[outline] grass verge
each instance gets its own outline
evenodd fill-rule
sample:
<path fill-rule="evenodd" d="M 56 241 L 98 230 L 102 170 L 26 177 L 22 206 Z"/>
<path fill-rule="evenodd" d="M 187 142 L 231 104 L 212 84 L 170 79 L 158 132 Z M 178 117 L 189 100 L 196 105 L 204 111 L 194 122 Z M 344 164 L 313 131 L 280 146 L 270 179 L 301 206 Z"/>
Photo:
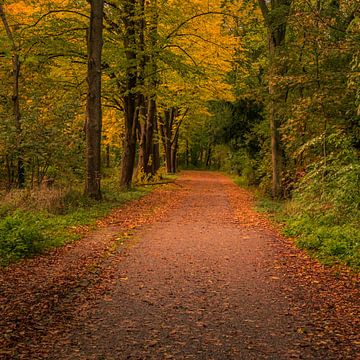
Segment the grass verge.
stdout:
<path fill-rule="evenodd" d="M 360 222 L 352 217 L 343 216 L 339 217 L 334 216 L 334 209 L 322 206 L 317 207 L 311 206 L 305 207 L 303 203 L 299 202 L 296 198 L 285 201 L 274 200 L 262 195 L 255 188 L 246 188 L 254 194 L 257 200 L 256 207 L 257 211 L 267 214 L 271 220 L 279 226 L 283 234 L 288 237 L 293 238 L 298 247 L 306 250 L 311 256 L 316 258 L 322 263 L 327 265 L 344 264 L 356 271 L 360 271 Z M 233 179 L 237 185 L 244 187 L 242 179 Z"/>
<path fill-rule="evenodd" d="M 81 226 L 93 226 L 97 220 L 105 216 L 113 209 L 131 200 L 137 199 L 152 191 L 152 186 L 141 187 L 128 191 L 120 192 L 111 184 L 106 184 L 103 188 L 103 200 L 100 202 L 84 197 L 80 188 L 64 190 L 48 190 L 44 192 L 31 193 L 27 191 L 18 192 L 11 195 L 11 199 L 5 199 L 0 206 L 0 265 L 5 266 L 20 259 L 33 256 L 53 247 L 57 247 L 78 239 L 82 236 L 75 230 Z"/>

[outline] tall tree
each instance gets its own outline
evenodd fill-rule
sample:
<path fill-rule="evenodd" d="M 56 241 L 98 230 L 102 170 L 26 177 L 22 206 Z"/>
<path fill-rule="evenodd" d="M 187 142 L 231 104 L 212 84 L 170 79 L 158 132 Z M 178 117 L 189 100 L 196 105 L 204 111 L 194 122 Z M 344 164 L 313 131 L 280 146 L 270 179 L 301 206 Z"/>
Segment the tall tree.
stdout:
<path fill-rule="evenodd" d="M 138 169 L 147 176 L 154 175 L 158 169 L 158 145 L 157 141 L 154 141 L 154 134 L 156 134 L 157 126 L 157 118 L 156 113 L 157 109 L 156 99 L 158 83 L 157 77 L 157 68 L 158 56 L 157 52 L 158 32 L 158 7 L 157 0 L 152 0 L 149 5 L 149 10 L 150 14 L 149 19 L 149 26 L 146 56 L 143 57 L 144 64 L 147 68 L 147 80 L 146 87 L 148 88 L 144 108 L 143 115 L 140 120 L 140 128 L 139 156 Z M 145 33 L 140 39 L 145 40 Z M 143 26 L 141 30 L 145 31 L 145 26 Z M 145 7 L 144 9 L 144 21 L 145 19 Z"/>
<path fill-rule="evenodd" d="M 136 133 L 139 115 L 140 103 L 139 104 L 140 99 L 139 94 L 136 89 L 138 79 L 137 72 L 137 53 L 136 49 L 137 43 L 137 28 L 139 20 L 136 18 L 138 1 L 136 0 L 125 0 L 123 6 L 123 21 L 125 29 L 123 38 L 126 58 L 126 77 L 125 94 L 123 99 L 124 103 L 125 127 L 125 132 L 123 146 L 123 153 L 121 169 L 120 186 L 128 189 L 131 186 L 135 162 L 136 150 Z"/>
<path fill-rule="evenodd" d="M 101 172 L 101 136 L 102 120 L 101 97 L 101 60 L 103 40 L 102 36 L 103 26 L 103 12 L 104 4 L 103 0 L 90 0 L 91 11 L 90 20 L 90 24 L 88 36 L 88 73 L 87 80 L 88 84 L 86 130 L 86 171 L 85 194 L 98 200 L 101 199 L 101 190 L 100 186 Z"/>
<path fill-rule="evenodd" d="M 19 90 L 20 68 L 20 63 L 19 50 L 15 40 L 13 32 L 9 25 L 6 15 L 4 10 L 3 3 L 0 3 L 0 16 L 2 21 L 8 38 L 11 44 L 12 52 L 12 65 L 13 87 L 12 99 L 13 105 L 13 112 L 14 120 L 16 131 L 17 139 L 16 143 L 17 151 L 17 180 L 19 188 L 23 188 L 25 184 L 25 171 L 23 158 L 22 153 L 22 128 L 21 121 L 20 98 Z"/>
<path fill-rule="evenodd" d="M 281 121 L 277 108 L 277 103 L 283 101 L 285 97 L 281 98 L 281 93 L 276 86 L 276 80 L 279 76 L 283 75 L 284 69 L 279 60 L 281 51 L 285 43 L 287 23 L 287 18 L 289 14 L 292 0 L 272 0 L 268 5 L 266 0 L 258 0 L 267 28 L 268 36 L 269 66 L 269 80 L 268 78 L 269 102 L 268 113 L 270 125 L 271 142 L 272 164 L 272 194 L 274 198 L 278 198 L 282 196 L 283 191 L 281 182 L 282 176 L 282 155 L 280 129 Z"/>
<path fill-rule="evenodd" d="M 173 107 L 169 110 L 165 110 L 160 122 L 160 131 L 164 149 L 165 157 L 166 168 L 168 173 L 175 173 L 176 171 L 179 134 L 180 127 L 188 111 L 187 108 L 180 118 L 179 117 L 180 113 L 178 108 Z"/>

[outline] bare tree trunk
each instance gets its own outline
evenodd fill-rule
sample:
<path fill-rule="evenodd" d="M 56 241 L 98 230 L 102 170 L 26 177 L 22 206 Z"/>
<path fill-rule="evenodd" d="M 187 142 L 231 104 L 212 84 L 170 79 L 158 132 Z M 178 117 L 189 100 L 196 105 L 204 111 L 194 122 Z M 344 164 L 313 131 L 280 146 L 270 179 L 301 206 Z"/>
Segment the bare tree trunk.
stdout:
<path fill-rule="evenodd" d="M 278 198 L 282 197 L 282 187 L 281 178 L 283 161 L 282 157 L 281 146 L 281 140 L 279 128 L 280 128 L 280 120 L 277 116 L 275 108 L 276 108 L 276 93 L 274 81 L 275 75 L 276 72 L 274 68 L 275 54 L 275 46 L 273 42 L 271 34 L 269 34 L 270 62 L 271 60 L 270 67 L 270 78 L 268 88 L 270 100 L 268 112 L 270 127 L 271 148 L 272 162 L 272 194 L 273 198 Z"/>
<path fill-rule="evenodd" d="M 20 104 L 19 89 L 20 67 L 21 67 L 19 57 L 18 48 L 15 42 L 14 38 L 13 33 L 7 21 L 6 15 L 3 8 L 3 4 L 0 4 L 0 16 L 4 26 L 7 36 L 11 43 L 12 48 L 12 52 L 13 92 L 12 96 L 13 108 L 13 112 L 14 120 L 17 136 L 17 179 L 18 187 L 22 189 L 25 185 L 25 170 L 23 157 L 22 142 L 22 130 L 21 117 Z"/>
<path fill-rule="evenodd" d="M 140 93 L 137 95 L 141 98 L 141 102 L 139 112 L 139 122 L 138 126 L 139 132 L 139 148 L 138 171 L 143 173 L 147 173 L 147 169 L 148 155 L 146 151 L 147 149 L 148 135 L 147 131 L 148 123 L 148 117 L 147 117 L 149 102 L 148 104 L 148 99 L 145 98 L 144 94 Z M 146 25 L 145 18 L 145 0 L 139 0 L 139 11 L 137 24 L 138 36 L 138 52 L 137 57 L 139 61 L 138 68 L 138 74 L 137 83 L 140 88 L 145 88 L 145 71 L 148 61 L 148 57 L 145 53 L 145 29 Z"/>
<path fill-rule="evenodd" d="M 165 111 L 161 122 L 160 123 L 161 136 L 164 148 L 165 155 L 166 167 L 168 173 L 173 173 L 176 171 L 177 157 L 178 143 L 180 127 L 184 119 L 187 114 L 189 109 L 187 108 L 182 115 L 181 119 L 177 121 L 176 120 L 179 114 L 179 108 L 174 107 L 169 110 Z"/>
<path fill-rule="evenodd" d="M 140 122 L 139 127 L 139 153 L 137 171 L 139 173 L 146 173 L 147 159 L 146 160 L 147 155 L 146 153 L 148 137 L 147 134 L 147 112 L 145 108 L 142 108 L 142 109 L 139 121 Z"/>
<path fill-rule="evenodd" d="M 151 0 L 148 4 L 150 13 L 149 30 L 149 38 L 147 50 L 149 55 L 147 56 L 142 56 L 142 68 L 147 67 L 151 75 L 150 75 L 146 84 L 142 78 L 144 84 L 148 87 L 150 94 L 147 99 L 146 104 L 146 114 L 144 114 L 141 125 L 141 130 L 139 156 L 139 169 L 147 175 L 152 175 L 154 171 L 154 167 L 150 163 L 151 158 L 153 155 L 153 141 L 156 124 L 156 91 L 158 83 L 157 78 L 157 61 L 156 46 L 158 39 L 158 27 L 157 0 Z M 141 28 L 140 47 L 140 52 L 145 53 L 145 39 L 144 35 L 145 27 L 145 4 L 142 0 L 141 6 L 142 4 L 143 19 Z"/>
<path fill-rule="evenodd" d="M 205 167 L 208 168 L 209 168 L 210 164 L 211 155 L 212 151 L 212 147 L 211 144 L 209 144 L 207 152 L 206 159 Z"/>
<path fill-rule="evenodd" d="M 178 131 L 175 135 L 175 136 L 171 145 L 171 173 L 173 173 L 175 174 L 177 170 L 177 159 L 178 143 L 179 133 Z"/>
<path fill-rule="evenodd" d="M 101 98 L 101 60 L 103 39 L 102 38 L 103 16 L 103 10 L 104 4 L 103 0 L 90 0 L 91 11 L 88 44 L 88 74 L 87 78 L 88 86 L 87 104 L 86 135 L 86 171 L 85 194 L 90 197 L 99 200 L 101 199 L 101 189 L 100 185 L 101 175 L 101 135 L 102 121 Z"/>
<path fill-rule="evenodd" d="M 152 174 L 153 176 L 156 175 L 156 174 L 160 168 L 160 153 L 159 144 L 157 140 L 153 145 L 152 152 Z"/>
<path fill-rule="evenodd" d="M 136 106 L 136 94 L 130 94 L 125 96 L 125 132 L 123 148 L 123 154 L 121 171 L 120 186 L 124 188 L 129 188 L 131 187 L 134 168 L 135 163 L 136 147 L 136 130 L 137 120 L 138 116 Z M 135 82 L 136 85 L 136 79 Z"/>
<path fill-rule="evenodd" d="M 132 180 L 134 170 L 136 150 L 136 131 L 139 114 L 139 103 L 138 94 L 134 92 L 134 90 L 137 84 L 136 43 L 136 0 L 125 0 L 123 6 L 124 12 L 123 21 L 125 26 L 124 39 L 125 54 L 127 59 L 126 72 L 126 92 L 124 98 L 125 128 L 125 133 L 123 145 L 123 153 L 121 170 L 120 185 L 123 188 L 131 188 Z"/>
<path fill-rule="evenodd" d="M 108 143 L 106 146 L 106 167 L 109 168 L 110 168 L 110 146 Z"/>
<path fill-rule="evenodd" d="M 158 120 L 157 111 L 155 108 L 154 121 L 154 131 L 152 149 L 152 175 L 156 174 L 160 168 L 160 150 L 159 137 Z"/>
<path fill-rule="evenodd" d="M 185 164 L 188 169 L 189 166 L 189 143 L 187 138 L 186 137 L 186 142 L 185 157 Z"/>
<path fill-rule="evenodd" d="M 152 166 L 149 164 L 152 153 L 153 147 L 154 124 L 156 120 L 156 104 L 155 99 L 149 98 L 147 102 L 147 110 L 141 123 L 141 134 L 139 148 L 139 169 L 147 175 L 152 174 Z"/>
<path fill-rule="evenodd" d="M 203 159 L 204 151 L 202 147 L 201 147 L 200 151 L 199 162 L 201 167 L 203 167 Z"/>
<path fill-rule="evenodd" d="M 165 159 L 166 169 L 168 173 L 171 173 L 171 129 L 172 123 L 171 125 L 171 120 L 173 116 L 173 110 L 165 110 L 160 127 L 162 142 L 163 143 Z"/>
<path fill-rule="evenodd" d="M 152 174 L 152 166 L 148 165 L 152 154 L 153 146 L 153 142 L 154 132 L 156 117 L 156 101 L 151 98 L 148 100 L 148 108 L 144 130 L 144 141 L 143 148 L 142 153 L 143 151 L 143 163 L 141 164 L 143 171 L 147 174 Z"/>

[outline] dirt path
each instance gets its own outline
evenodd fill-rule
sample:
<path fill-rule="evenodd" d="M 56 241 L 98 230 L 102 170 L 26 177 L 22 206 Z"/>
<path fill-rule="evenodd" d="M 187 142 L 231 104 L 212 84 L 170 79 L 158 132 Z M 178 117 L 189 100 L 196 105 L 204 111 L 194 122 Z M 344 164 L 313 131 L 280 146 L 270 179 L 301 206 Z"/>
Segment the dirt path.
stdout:
<path fill-rule="evenodd" d="M 152 194 L 137 210 L 146 220 L 133 219 L 125 232 L 123 223 L 114 215 L 115 228 L 104 227 L 93 235 L 95 244 L 121 234 L 125 244 L 115 249 L 109 239 L 96 252 L 97 258 L 84 264 L 75 251 L 70 250 L 56 258 L 59 263 L 73 256 L 72 264 L 77 263 L 77 279 L 69 282 L 65 277 L 51 295 L 57 299 L 24 327 L 14 325 L 8 318 L 6 324 L 14 327 L 4 344 L 9 348 L 1 353 L 4 359 L 221 359 L 356 359 L 359 342 L 359 283 L 356 277 L 344 272 L 335 274 L 331 271 L 308 259 L 304 253 L 294 248 L 289 241 L 278 236 L 265 219 L 251 210 L 251 199 L 245 191 L 238 188 L 222 175 L 211 173 L 187 172 L 177 182 L 178 186 L 156 195 Z M 29 302 L 36 309 L 36 304 L 44 304 L 42 297 L 52 287 L 36 284 L 28 291 L 37 294 L 38 302 Z M 5 289 L 11 275 L 19 271 L 15 266 L 4 274 L 1 283 Z M 51 255 L 33 264 L 32 269 L 36 274 L 36 269 Z M 4 299 L 10 302 L 9 296 L 17 294 L 8 290 Z M 157 211 L 148 211 L 158 201 Z"/>

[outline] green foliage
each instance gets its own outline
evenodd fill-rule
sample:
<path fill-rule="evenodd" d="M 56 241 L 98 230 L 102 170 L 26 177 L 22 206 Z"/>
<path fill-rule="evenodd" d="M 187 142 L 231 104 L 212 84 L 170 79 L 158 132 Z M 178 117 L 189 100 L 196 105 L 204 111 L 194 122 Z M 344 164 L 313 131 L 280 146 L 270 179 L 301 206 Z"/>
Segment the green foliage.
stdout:
<path fill-rule="evenodd" d="M 345 139 L 339 134 L 334 134 L 328 138 L 328 147 L 332 146 L 333 150 L 330 154 L 309 167 L 307 174 L 301 179 L 294 194 L 295 199 L 305 211 L 315 218 L 320 216 L 324 219 L 328 219 L 329 223 L 339 224 L 357 221 L 360 219 L 360 165 L 356 150 L 351 148 L 349 141 Z"/>
<path fill-rule="evenodd" d="M 345 224 L 340 226 L 328 225 L 322 225 L 322 219 L 315 220 L 309 216 L 303 215 L 296 218 L 292 218 L 288 220 L 288 226 L 284 234 L 297 237 L 296 241 L 299 247 L 306 249 L 313 255 L 317 257 L 326 264 L 332 264 L 335 262 L 341 262 L 356 268 L 360 268 L 360 245 L 359 241 L 360 235 L 360 231 L 351 224 Z"/>
<path fill-rule="evenodd" d="M 336 262 L 345 263 L 358 268 L 360 264 L 359 242 L 360 236 L 360 199 L 359 126 L 360 122 L 359 103 L 359 20 L 356 16 L 356 5 L 350 1 L 334 7 L 335 2 L 319 2 L 316 16 L 313 6 L 302 1 L 293 0 L 289 16 L 281 16 L 281 12 L 287 10 L 279 8 L 275 11 L 270 5 L 271 13 L 268 20 L 271 26 L 281 26 L 286 20 L 286 36 L 285 43 L 271 63 L 266 47 L 257 36 L 264 33 L 264 29 L 257 27 L 255 19 L 241 24 L 239 34 L 243 34 L 242 52 L 238 53 L 238 65 L 230 76 L 239 99 L 256 98 L 269 113 L 262 113 L 265 118 L 269 117 L 271 107 L 280 124 L 282 172 L 281 180 L 286 203 L 261 200 L 261 210 L 274 214 L 274 220 L 283 223 L 286 234 L 296 238 L 298 245 L 327 263 Z M 258 184 L 259 194 L 268 194 L 271 187 L 271 150 L 269 126 L 267 118 L 264 122 L 243 128 L 244 132 L 238 142 L 236 151 L 230 152 L 230 160 L 240 177 L 242 185 Z M 277 93 L 275 104 L 271 103 L 266 88 L 270 80 Z M 257 145 L 254 152 L 249 145 L 253 139 Z"/>
<path fill-rule="evenodd" d="M 317 164 L 312 164 L 305 175 L 299 181 L 291 199 L 284 201 L 276 201 L 262 195 L 258 190 L 257 194 L 259 198 L 257 209 L 268 214 L 275 221 L 281 223 L 285 235 L 294 238 L 299 247 L 307 250 L 311 255 L 316 257 L 326 264 L 340 263 L 349 265 L 355 269 L 360 269 L 360 163 L 355 150 L 349 146 L 350 140 L 338 133 L 328 137 L 327 148 L 332 150 L 325 159 L 319 160 Z"/>
<path fill-rule="evenodd" d="M 110 210 L 128 201 L 139 198 L 152 189 L 138 188 L 132 191 L 120 192 L 116 191 L 112 179 L 104 184 L 103 194 L 104 200 L 100 202 L 85 197 L 79 189 L 72 189 L 67 191 L 57 192 L 57 200 L 44 201 L 45 196 L 54 196 L 54 193 L 47 191 L 32 196 L 26 191 L 21 192 L 17 191 L 15 196 L 5 198 L 0 207 L 0 264 L 5 265 L 11 262 L 40 253 L 51 247 L 56 247 L 75 240 L 81 236 L 75 230 L 80 226 L 89 226 L 94 225 L 96 220 L 108 214 Z M 53 207 L 44 208 L 44 203 L 53 204 Z M 22 200 L 22 204 L 18 203 Z"/>
<path fill-rule="evenodd" d="M 27 257 L 39 253 L 44 246 L 45 242 L 45 238 L 39 228 L 39 218 L 37 218 L 32 214 L 18 211 L 9 216 L 6 217 L 0 221 L 0 264 L 5 264 L 11 261 L 17 260 L 23 257 Z"/>
<path fill-rule="evenodd" d="M 301 180 L 294 193 L 294 199 L 287 208 L 286 235 L 297 237 L 299 246 L 309 250 L 325 262 L 340 261 L 356 267 L 360 267 L 360 162 L 356 155 L 356 151 L 349 146 L 349 141 L 338 135 L 329 137 L 329 146 L 333 146 L 334 151 L 316 164 L 312 165 L 310 170 Z M 335 151 L 336 147 L 340 147 L 340 150 Z"/>
<path fill-rule="evenodd" d="M 360 268 L 360 227 L 359 221 L 349 221 L 345 219 L 339 224 L 334 223 L 325 211 L 314 216 L 314 213 L 304 210 L 304 203 L 298 198 L 286 201 L 276 201 L 258 194 L 258 199 L 257 210 L 261 212 L 265 212 L 272 220 L 281 224 L 284 235 L 295 239 L 296 244 L 301 248 L 306 250 L 313 256 L 317 258 L 325 264 L 330 265 L 337 263 L 347 264 L 356 270 Z"/>

